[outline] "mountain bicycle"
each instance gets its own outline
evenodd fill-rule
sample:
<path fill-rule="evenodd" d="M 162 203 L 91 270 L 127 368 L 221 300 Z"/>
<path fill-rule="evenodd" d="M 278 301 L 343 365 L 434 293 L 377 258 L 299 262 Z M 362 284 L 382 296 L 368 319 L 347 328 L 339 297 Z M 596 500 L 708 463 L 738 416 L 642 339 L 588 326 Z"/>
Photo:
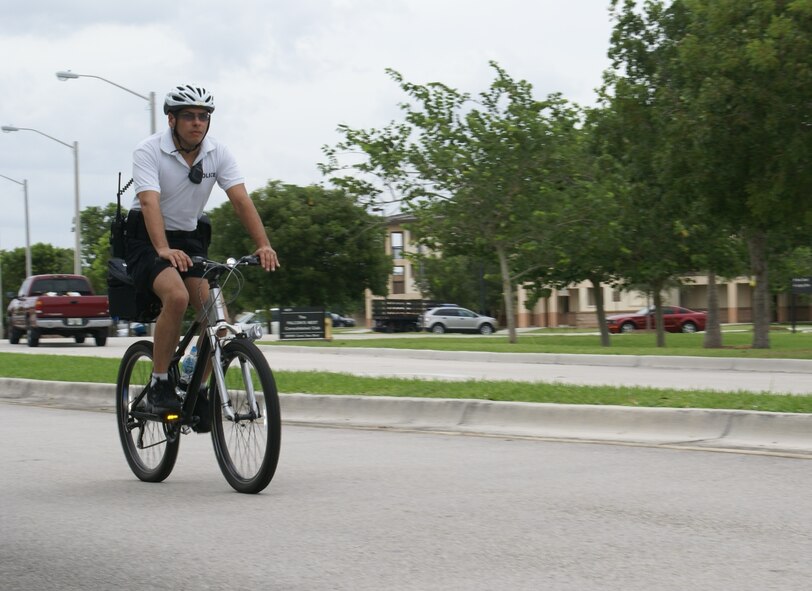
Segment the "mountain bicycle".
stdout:
<path fill-rule="evenodd" d="M 178 344 L 170 364 L 169 376 L 183 402 L 180 414 L 162 416 L 146 413 L 146 391 L 152 377 L 153 343 L 147 340 L 138 341 L 129 347 L 123 356 L 118 373 L 116 392 L 117 423 L 124 454 L 133 473 L 144 482 L 161 482 L 169 476 L 177 459 L 181 435 L 190 433 L 203 418 L 209 418 L 214 451 L 222 473 L 232 488 L 243 493 L 259 493 L 269 484 L 276 470 L 281 442 L 281 424 L 279 399 L 273 374 L 265 357 L 253 341 L 262 335 L 226 321 L 226 309 L 222 286 L 235 279 L 237 294 L 245 281 L 238 267 L 260 264 L 256 256 L 250 255 L 222 263 L 199 257 L 192 257 L 194 265 L 202 268 L 209 285 L 209 296 L 203 311 L 191 325 Z M 192 343 L 198 348 L 198 360 L 185 391 L 180 384 L 178 363 Z M 211 417 L 200 417 L 193 414 L 201 388 L 205 383 Z"/>

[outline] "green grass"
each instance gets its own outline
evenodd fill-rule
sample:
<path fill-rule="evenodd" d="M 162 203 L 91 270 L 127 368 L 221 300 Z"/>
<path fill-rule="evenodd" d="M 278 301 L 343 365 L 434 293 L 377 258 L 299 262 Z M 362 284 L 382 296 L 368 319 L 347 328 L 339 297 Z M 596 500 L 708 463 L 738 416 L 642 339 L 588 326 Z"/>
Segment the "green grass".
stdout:
<path fill-rule="evenodd" d="M 476 381 L 456 382 L 410 379 L 362 377 L 325 372 L 296 372 L 280 371 L 274 373 L 281 393 L 294 393 L 410 397 L 472 399 L 545 403 L 613 405 L 645 407 L 736 409 L 777 412 L 812 413 L 812 396 L 775 395 L 770 393 L 691 391 L 667 389 L 588 386 L 500 381 Z M 115 383 L 119 363 L 119 359 L 3 353 L 0 357 L 0 376 L 54 381 Z"/>
<path fill-rule="evenodd" d="M 812 359 L 812 332 L 792 332 L 780 330 L 770 333 L 770 349 L 755 349 L 751 347 L 752 335 L 750 331 L 726 332 L 723 337 L 723 349 L 703 349 L 704 334 L 667 334 L 665 348 L 656 348 L 656 336 L 652 333 L 641 332 L 625 335 L 611 335 L 611 347 L 601 347 L 599 335 L 591 334 L 569 333 L 523 334 L 518 337 L 518 343 L 509 344 L 507 336 L 481 337 L 436 335 L 406 336 L 395 338 L 335 339 L 331 341 L 262 341 L 264 345 L 292 345 L 339 348 L 356 347 L 407 349 L 423 349 L 445 351 L 469 351 L 619 355 L 650 355 L 719 357 Z"/>

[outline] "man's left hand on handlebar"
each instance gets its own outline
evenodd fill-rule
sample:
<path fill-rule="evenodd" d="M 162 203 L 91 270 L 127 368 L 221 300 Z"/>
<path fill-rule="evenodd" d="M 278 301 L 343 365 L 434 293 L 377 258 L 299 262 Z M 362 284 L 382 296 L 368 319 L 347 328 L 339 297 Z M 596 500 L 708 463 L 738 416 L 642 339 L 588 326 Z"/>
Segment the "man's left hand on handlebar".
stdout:
<path fill-rule="evenodd" d="M 260 265 L 267 271 L 273 271 L 281 266 L 275 251 L 269 244 L 256 250 L 254 254 L 259 257 Z"/>

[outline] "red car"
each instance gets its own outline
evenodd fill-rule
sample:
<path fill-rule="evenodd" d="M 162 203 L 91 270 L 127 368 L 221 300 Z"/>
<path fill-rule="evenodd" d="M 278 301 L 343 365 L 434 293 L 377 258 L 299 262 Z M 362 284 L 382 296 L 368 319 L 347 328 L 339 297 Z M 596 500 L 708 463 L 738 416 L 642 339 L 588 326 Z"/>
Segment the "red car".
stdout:
<path fill-rule="evenodd" d="M 675 306 L 662 306 L 665 331 L 672 332 L 692 333 L 705 330 L 707 317 L 706 313 Z M 639 329 L 655 329 L 655 309 L 651 306 L 632 313 L 607 316 L 608 329 L 610 333 L 629 333 Z"/>

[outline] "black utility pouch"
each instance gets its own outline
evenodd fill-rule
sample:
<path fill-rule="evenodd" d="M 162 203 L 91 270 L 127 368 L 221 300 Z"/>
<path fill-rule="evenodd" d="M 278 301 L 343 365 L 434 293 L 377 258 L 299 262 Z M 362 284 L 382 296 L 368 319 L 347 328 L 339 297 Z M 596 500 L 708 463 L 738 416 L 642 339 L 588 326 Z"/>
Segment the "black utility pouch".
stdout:
<path fill-rule="evenodd" d="M 129 275 L 126 262 L 119 258 L 111 258 L 108 263 L 108 272 L 107 276 L 109 308 L 111 316 L 119 319 L 145 323 L 153 322 L 161 312 L 161 304 L 160 299 L 150 291 L 139 290 L 134 284 L 131 276 Z"/>
<path fill-rule="evenodd" d="M 108 262 L 108 270 L 107 277 L 109 308 L 112 317 L 124 320 L 136 320 L 137 315 L 136 296 L 136 290 L 133 284 L 132 279 L 128 274 L 126 262 L 121 258 L 111 258 Z"/>

